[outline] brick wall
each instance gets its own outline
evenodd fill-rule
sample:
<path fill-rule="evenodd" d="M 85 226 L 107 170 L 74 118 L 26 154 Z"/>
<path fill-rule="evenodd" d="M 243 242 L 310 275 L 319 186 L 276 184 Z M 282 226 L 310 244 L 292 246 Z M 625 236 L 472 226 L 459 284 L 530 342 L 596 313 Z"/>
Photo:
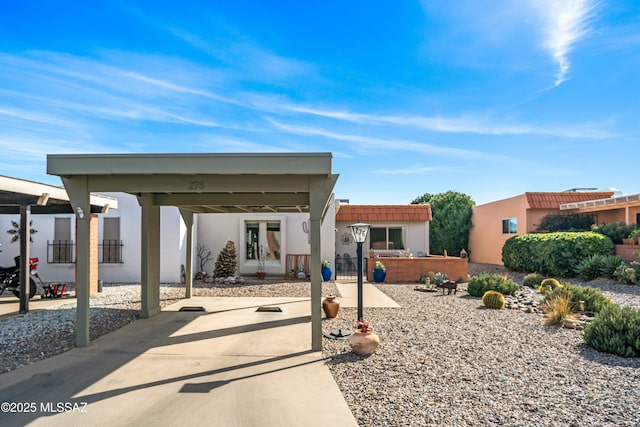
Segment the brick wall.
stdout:
<path fill-rule="evenodd" d="M 97 214 L 91 214 L 90 221 L 90 242 L 89 249 L 90 253 L 89 278 L 89 293 L 90 297 L 96 295 L 98 292 L 98 226 L 99 221 Z"/>
<path fill-rule="evenodd" d="M 634 256 L 634 251 L 640 251 L 640 245 L 615 245 L 615 254 L 627 261 L 638 261 L 638 257 Z"/>
<path fill-rule="evenodd" d="M 375 261 L 380 261 L 385 265 L 386 271 L 386 276 L 385 283 L 414 283 L 418 281 L 422 274 L 428 274 L 431 270 L 435 273 L 440 272 L 446 273 L 450 279 L 460 282 L 466 282 L 468 278 L 468 258 L 447 257 L 432 255 L 427 257 L 409 258 L 404 257 L 390 258 L 369 258 L 368 262 L 369 268 L 367 272 L 368 281 L 373 282 L 372 271 Z"/>

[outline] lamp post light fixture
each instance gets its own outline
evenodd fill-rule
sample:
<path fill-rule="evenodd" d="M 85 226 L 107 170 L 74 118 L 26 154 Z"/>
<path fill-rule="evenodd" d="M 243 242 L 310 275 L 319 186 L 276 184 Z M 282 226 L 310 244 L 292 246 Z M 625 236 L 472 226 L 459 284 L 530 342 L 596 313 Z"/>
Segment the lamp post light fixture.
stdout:
<path fill-rule="evenodd" d="M 363 319 L 363 276 L 362 278 L 363 270 L 363 261 L 362 246 L 366 239 L 370 225 L 371 224 L 359 223 L 353 224 L 349 226 L 351 230 L 354 239 L 357 244 L 357 278 L 358 282 L 357 293 L 357 313 L 358 321 Z"/>

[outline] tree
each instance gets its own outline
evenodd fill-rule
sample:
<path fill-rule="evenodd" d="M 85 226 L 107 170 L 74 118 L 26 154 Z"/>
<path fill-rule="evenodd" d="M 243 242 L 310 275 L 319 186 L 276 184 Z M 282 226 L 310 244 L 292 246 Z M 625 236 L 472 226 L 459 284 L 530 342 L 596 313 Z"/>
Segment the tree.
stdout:
<path fill-rule="evenodd" d="M 426 192 L 423 196 L 418 197 L 411 202 L 413 204 L 430 204 L 432 212 L 432 220 L 430 224 L 430 252 L 436 254 L 443 254 L 446 249 L 448 254 L 457 256 L 463 249 L 468 250 L 469 232 L 471 225 L 472 206 L 476 204 L 468 195 L 453 191 L 432 195 Z"/>

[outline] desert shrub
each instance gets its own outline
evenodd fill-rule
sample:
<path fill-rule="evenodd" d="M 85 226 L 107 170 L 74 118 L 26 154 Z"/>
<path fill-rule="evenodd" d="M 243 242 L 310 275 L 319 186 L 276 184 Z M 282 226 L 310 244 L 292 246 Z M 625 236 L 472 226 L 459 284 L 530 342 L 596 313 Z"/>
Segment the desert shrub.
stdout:
<path fill-rule="evenodd" d="M 496 274 L 481 273 L 481 274 L 471 277 L 468 283 L 468 293 L 473 296 L 482 297 L 486 291 L 492 290 L 497 291 L 505 295 L 514 295 L 520 289 L 519 285 L 503 276 Z"/>
<path fill-rule="evenodd" d="M 488 308 L 495 309 L 505 309 L 506 302 L 503 294 L 497 291 L 489 290 L 484 293 L 482 297 L 482 301 L 484 305 Z"/>
<path fill-rule="evenodd" d="M 545 277 L 542 275 L 538 273 L 531 273 L 527 275 L 526 275 L 523 280 L 523 286 L 526 286 L 531 288 L 538 289 L 540 286 Z"/>
<path fill-rule="evenodd" d="M 550 325 L 562 322 L 566 318 L 570 316 L 577 308 L 571 304 L 568 294 L 564 293 L 560 294 L 560 293 L 546 300 L 542 306 L 543 310 L 545 311 L 545 315 L 542 321 L 543 325 Z"/>
<path fill-rule="evenodd" d="M 574 311 L 578 310 L 581 301 L 584 301 L 584 311 L 591 314 L 595 314 L 601 311 L 605 308 L 615 304 L 598 289 L 586 286 L 572 285 L 571 284 L 558 287 L 546 294 L 542 301 L 543 304 L 559 295 L 566 295 L 570 305 Z"/>
<path fill-rule="evenodd" d="M 617 267 L 614 273 L 613 278 L 617 281 L 624 284 L 633 284 L 640 285 L 640 262 L 634 261 L 629 264 L 623 262 L 619 267 Z"/>
<path fill-rule="evenodd" d="M 596 232 L 558 232 L 545 234 L 528 234 L 511 237 L 505 243 L 502 250 L 502 260 L 505 266 L 513 271 L 532 272 L 538 272 L 547 276 L 566 277 L 573 277 L 575 273 L 575 265 L 585 258 L 592 255 L 608 255 L 613 253 L 614 246 L 610 238 Z"/>
<path fill-rule="evenodd" d="M 440 272 L 435 273 L 432 271 L 430 271 L 429 274 L 431 284 L 437 286 L 448 280 L 448 277 L 446 273 Z"/>
<path fill-rule="evenodd" d="M 542 281 L 539 288 L 540 292 L 543 292 L 552 291 L 552 290 L 562 286 L 559 282 L 559 281 L 553 278 L 549 278 L 542 280 Z"/>
<path fill-rule="evenodd" d="M 622 308 L 613 303 L 602 310 L 595 316 L 594 320 L 586 325 L 584 331 L 584 338 L 587 344 L 599 351 L 615 354 L 624 357 L 640 357 L 640 310 L 633 309 L 628 307 Z"/>
<path fill-rule="evenodd" d="M 600 276 L 605 277 L 610 279 L 614 279 L 614 274 L 617 268 L 624 264 L 624 262 L 622 258 L 616 255 L 606 255 L 601 258 L 600 263 Z"/>
<path fill-rule="evenodd" d="M 577 265 L 575 270 L 579 278 L 584 281 L 590 281 L 600 276 L 602 261 L 605 256 L 599 255 L 592 255 L 588 257 L 581 260 Z"/>
<path fill-rule="evenodd" d="M 592 226 L 592 231 L 606 236 L 610 238 L 614 244 L 622 244 L 622 239 L 627 238 L 630 233 L 637 228 L 635 224 L 627 225 L 623 222 L 613 223 L 597 226 Z"/>

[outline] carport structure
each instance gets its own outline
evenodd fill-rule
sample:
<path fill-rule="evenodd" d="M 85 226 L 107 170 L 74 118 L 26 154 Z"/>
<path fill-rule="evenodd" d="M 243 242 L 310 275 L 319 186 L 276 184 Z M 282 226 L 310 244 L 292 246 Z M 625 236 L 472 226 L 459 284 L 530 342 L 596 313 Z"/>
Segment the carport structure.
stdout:
<path fill-rule="evenodd" d="M 31 214 L 68 214 L 73 213 L 69 198 L 64 188 L 0 175 L 0 214 L 20 214 L 20 230 L 26 230 L 30 228 Z M 20 300 L 20 313 L 25 314 L 29 311 L 29 287 L 25 284 L 29 283 L 30 233 L 20 233 L 20 281 L 21 285 Z M 118 199 L 91 194 L 87 196 L 91 206 L 85 211 L 91 214 L 105 213 L 109 208 L 118 208 Z M 97 265 L 97 253 L 93 251 L 96 256 L 95 262 Z M 97 242 L 97 235 L 94 236 Z"/>
<path fill-rule="evenodd" d="M 89 294 L 88 289 L 90 278 L 88 250 L 89 246 L 89 196 L 91 192 L 124 192 L 137 196 L 142 209 L 141 234 L 141 317 L 148 318 L 160 312 L 160 206 L 178 206 L 187 229 L 186 272 L 186 298 L 192 297 L 193 217 L 195 213 L 266 212 L 308 212 L 310 216 L 311 320 L 312 350 L 322 349 L 321 304 L 321 224 L 330 205 L 333 189 L 338 177 L 331 172 L 332 153 L 211 153 L 206 154 L 79 154 L 47 156 L 47 173 L 61 177 L 77 218 L 77 303 L 76 346 L 89 346 Z"/>

